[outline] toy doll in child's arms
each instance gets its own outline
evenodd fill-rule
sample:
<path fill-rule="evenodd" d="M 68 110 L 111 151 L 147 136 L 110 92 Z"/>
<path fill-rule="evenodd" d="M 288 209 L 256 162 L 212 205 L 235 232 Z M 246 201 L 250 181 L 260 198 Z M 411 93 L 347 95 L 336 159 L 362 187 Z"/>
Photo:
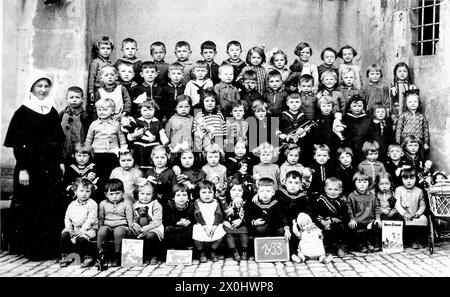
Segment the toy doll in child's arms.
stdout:
<path fill-rule="evenodd" d="M 335 118 L 335 120 L 333 122 L 332 131 L 342 140 L 340 141 L 344 140 L 343 132 L 347 126 L 342 123 L 342 115 L 340 112 L 336 112 L 334 116 Z"/>
<path fill-rule="evenodd" d="M 209 145 L 212 144 L 213 140 L 214 127 L 211 126 L 207 126 L 205 122 L 203 117 L 198 118 L 198 124 L 194 132 L 194 139 L 195 145 L 199 148 L 205 148 Z"/>
<path fill-rule="evenodd" d="M 155 136 L 149 131 L 147 126 L 140 123 L 136 121 L 133 117 L 129 116 L 125 116 L 121 118 L 120 122 L 121 130 L 128 135 L 129 134 L 133 140 L 140 139 L 147 142 L 151 142 L 155 140 Z"/>

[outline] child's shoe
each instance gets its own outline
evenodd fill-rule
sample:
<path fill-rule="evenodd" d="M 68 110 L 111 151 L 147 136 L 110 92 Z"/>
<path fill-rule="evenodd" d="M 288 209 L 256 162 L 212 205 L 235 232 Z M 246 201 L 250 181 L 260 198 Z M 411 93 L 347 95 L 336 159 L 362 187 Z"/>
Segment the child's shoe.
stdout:
<path fill-rule="evenodd" d="M 59 261 L 60 265 L 60 267 L 62 267 L 63 268 L 68 266 L 71 262 L 67 257 L 67 254 L 62 254 L 61 260 Z"/>
<path fill-rule="evenodd" d="M 368 253 L 369 252 L 367 248 L 363 245 L 361 245 L 363 244 L 359 245 L 359 252 L 362 253 Z"/>
<path fill-rule="evenodd" d="M 411 248 L 415 249 L 419 249 L 419 246 L 417 242 L 415 241 L 413 241 L 411 245 Z"/>
<path fill-rule="evenodd" d="M 235 249 L 233 253 L 233 257 L 234 261 L 238 261 L 237 262 L 241 261 L 241 258 L 238 251 Z"/>
<path fill-rule="evenodd" d="M 326 264 L 330 263 L 332 259 L 332 256 L 331 255 L 325 256 L 327 255 L 323 255 L 319 257 L 319 262 Z"/>
<path fill-rule="evenodd" d="M 97 260 L 96 266 L 99 271 L 103 271 L 107 269 L 108 268 L 106 258 L 105 252 L 102 250 L 100 250 L 99 253 Z"/>
<path fill-rule="evenodd" d="M 207 263 L 208 260 L 205 254 L 206 253 L 201 253 L 200 256 L 200 263 Z"/>
<path fill-rule="evenodd" d="M 158 259 L 155 255 L 155 257 L 152 257 L 150 261 L 150 265 L 157 265 L 158 263 Z"/>
<path fill-rule="evenodd" d="M 121 258 L 120 260 L 121 255 L 120 253 L 116 253 L 114 258 L 113 259 L 112 264 L 111 262 L 111 267 L 120 267 L 121 264 L 120 263 Z"/>
<path fill-rule="evenodd" d="M 343 248 L 341 247 L 343 246 L 338 246 L 337 251 L 337 255 L 340 259 L 341 258 L 345 257 L 345 252 Z"/>
<path fill-rule="evenodd" d="M 86 268 L 92 266 L 93 262 L 94 264 L 94 259 L 90 256 L 86 256 L 84 259 L 84 260 L 80 266 L 82 267 L 80 268 Z"/>
<path fill-rule="evenodd" d="M 368 241 L 367 244 L 367 248 L 370 253 L 373 253 L 375 251 L 375 247 L 373 246 L 371 242 Z"/>
<path fill-rule="evenodd" d="M 215 262 L 219 261 L 219 259 L 218 255 L 215 254 L 215 252 L 211 252 L 211 258 L 213 262 Z"/>
<path fill-rule="evenodd" d="M 243 251 L 242 253 L 241 260 L 245 261 L 249 260 L 248 259 L 247 251 Z"/>
<path fill-rule="evenodd" d="M 300 258 L 299 259 L 298 255 L 294 254 L 291 256 L 292 261 L 297 263 L 301 263 L 302 262 Z"/>

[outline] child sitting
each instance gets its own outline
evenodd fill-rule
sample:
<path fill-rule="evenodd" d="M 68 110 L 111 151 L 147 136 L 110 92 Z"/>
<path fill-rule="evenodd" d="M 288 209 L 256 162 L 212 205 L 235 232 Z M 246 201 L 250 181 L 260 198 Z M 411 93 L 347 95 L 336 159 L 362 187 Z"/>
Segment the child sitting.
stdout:
<path fill-rule="evenodd" d="M 218 198 L 220 203 L 223 210 L 227 207 L 225 199 L 226 183 L 227 179 L 226 172 L 227 168 L 219 162 L 224 159 L 224 152 L 219 144 L 212 144 L 209 148 L 204 151 L 205 158 L 207 163 L 202 168 L 202 170 L 206 175 L 205 179 L 213 183 L 215 186 L 216 192 L 215 190 L 216 195 L 215 198 Z"/>
<path fill-rule="evenodd" d="M 200 263 L 206 263 L 207 259 L 205 251 L 206 249 L 206 245 L 210 245 L 211 250 L 210 253 L 212 261 L 216 263 L 219 259 L 217 252 L 221 242 L 226 233 L 223 228 L 223 214 L 219 202 L 215 199 L 216 191 L 214 184 L 208 181 L 202 181 L 198 183 L 199 197 L 194 203 L 194 218 L 195 224 L 193 227 L 193 237 L 195 245 L 200 254 Z"/>
<path fill-rule="evenodd" d="M 384 165 L 385 165 L 386 172 L 390 174 L 392 178 L 392 188 L 394 189 L 397 187 L 402 185 L 401 172 L 408 165 L 406 160 L 402 158 L 404 154 L 402 146 L 394 143 L 388 146 L 387 154 L 388 158 Z"/>
<path fill-rule="evenodd" d="M 233 66 L 234 72 L 233 79 L 233 83 L 238 87 L 242 89 L 241 85 L 236 82 L 237 77 L 241 74 L 243 69 L 246 67 L 246 63 L 241 59 L 240 60 L 240 56 L 242 52 L 242 47 L 240 42 L 235 40 L 228 42 L 226 49 L 227 47 L 227 55 L 228 53 L 229 58 L 223 61 L 222 65 L 229 65 Z"/>
<path fill-rule="evenodd" d="M 94 189 L 94 185 L 89 179 L 83 178 L 77 178 L 74 184 L 75 188 L 76 188 L 75 193 L 76 200 L 72 201 L 67 208 L 65 215 L 64 222 L 65 227 L 61 233 L 61 246 L 62 258 L 60 262 L 60 267 L 65 267 L 71 263 L 67 258 L 67 254 L 74 248 L 83 260 L 81 267 L 90 267 L 93 263 L 93 261 L 88 240 L 95 239 L 98 227 L 98 220 L 97 216 L 98 206 L 90 197 Z"/>
<path fill-rule="evenodd" d="M 428 219 L 424 214 L 426 207 L 423 192 L 420 188 L 416 187 L 417 175 L 417 171 L 413 168 L 409 169 L 405 169 L 401 175 L 403 185 L 397 188 L 394 195 L 397 201 L 396 202 L 395 207 L 400 215 L 403 216 L 405 224 L 404 231 L 404 236 L 406 240 L 406 244 L 408 244 L 414 249 L 422 248 L 422 242 L 427 233 Z"/>
<path fill-rule="evenodd" d="M 98 263 L 97 264 L 99 269 L 104 270 L 106 263 L 106 245 L 110 240 L 114 240 L 115 245 L 114 249 L 115 253 L 113 258 L 112 267 L 120 266 L 122 239 L 125 238 L 130 238 L 132 233 L 130 229 L 133 223 L 133 209 L 131 203 L 123 199 L 124 191 L 124 186 L 121 180 L 115 179 L 110 179 L 105 184 L 104 188 L 106 199 L 99 204 L 98 221 L 99 227 L 97 239 L 97 247 L 99 251 Z"/>
<path fill-rule="evenodd" d="M 271 70 L 267 75 L 268 86 L 268 90 L 264 94 L 264 101 L 269 102 L 269 109 L 271 116 L 280 116 L 282 112 L 286 109 L 286 104 L 287 92 L 284 90 L 282 77 L 280 72 L 276 70 Z"/>
<path fill-rule="evenodd" d="M 283 236 L 287 242 L 291 238 L 291 234 L 288 220 L 286 216 L 285 211 L 282 205 L 275 196 L 276 190 L 275 185 L 276 187 L 275 181 L 269 178 L 260 178 L 257 182 L 258 191 L 253 201 L 246 203 L 246 207 L 245 210 L 248 216 L 247 223 L 249 227 L 250 234 L 255 237 L 278 236 Z"/>
<path fill-rule="evenodd" d="M 63 147 L 63 156 L 66 161 L 69 161 L 72 152 L 76 144 L 85 141 L 86 136 L 90 123 L 88 113 L 83 109 L 84 95 L 83 90 L 76 86 L 74 86 L 67 89 L 66 98 L 68 106 L 60 113 L 61 124 L 65 135 L 65 141 Z"/>
<path fill-rule="evenodd" d="M 299 238 L 298 251 L 298 256 L 294 254 L 292 258 L 294 262 L 300 263 L 306 261 L 306 258 L 318 258 L 319 262 L 326 264 L 330 263 L 332 259 L 331 255 L 326 256 L 325 251 L 323 244 L 323 236 L 321 230 L 312 222 L 311 217 L 307 214 L 303 213 L 299 213 L 295 222 L 293 226 L 293 231 L 295 235 Z"/>
<path fill-rule="evenodd" d="M 158 41 L 151 43 L 150 50 L 150 54 L 153 58 L 153 62 L 156 64 L 158 73 L 157 80 L 157 81 L 162 83 L 167 82 L 169 82 L 168 72 L 170 71 L 169 68 L 170 68 L 169 63 L 165 62 L 164 57 L 165 59 L 166 51 L 166 47 L 164 43 L 159 41 Z"/>
<path fill-rule="evenodd" d="M 362 151 L 365 156 L 367 158 L 358 165 L 358 170 L 365 174 L 369 176 L 370 190 L 373 190 L 375 186 L 375 179 L 378 174 L 386 172 L 384 165 L 378 160 L 379 150 L 379 144 L 375 141 L 367 141 L 363 144 Z"/>
<path fill-rule="evenodd" d="M 238 89 L 232 84 L 233 78 L 233 67 L 230 65 L 223 65 L 219 67 L 219 74 L 220 82 L 214 86 L 214 90 L 219 99 L 221 112 L 226 115 L 230 114 L 232 109 L 231 105 L 241 101 Z"/>
<path fill-rule="evenodd" d="M 193 80 L 193 73 L 192 73 L 194 66 L 195 68 L 194 64 L 195 63 L 190 60 L 189 61 L 190 56 L 192 53 L 191 48 L 189 43 L 185 41 L 180 41 L 176 43 L 175 48 L 175 52 L 174 52 L 177 58 L 177 62 L 183 66 L 183 75 L 182 82 L 185 86 L 192 78 Z M 198 102 L 194 102 L 194 98 L 193 100 L 194 104 Z"/>
<path fill-rule="evenodd" d="M 353 183 L 352 179 L 356 171 L 352 164 L 353 152 L 349 147 L 342 147 L 337 150 L 337 158 L 339 163 L 336 167 L 335 172 L 336 177 L 341 180 L 342 184 L 342 195 L 346 196 L 353 191 Z"/>
<path fill-rule="evenodd" d="M 207 63 L 208 69 L 207 77 L 211 79 L 212 80 L 214 85 L 218 84 L 220 81 L 220 73 L 219 64 L 215 63 L 214 59 L 217 53 L 216 46 L 217 45 L 213 42 L 208 40 L 208 41 L 203 42 L 200 47 L 201 51 L 201 54 L 204 59 L 205 62 Z"/>
<path fill-rule="evenodd" d="M 295 144 L 290 144 L 287 148 L 284 153 L 286 157 L 286 161 L 280 166 L 280 181 L 281 185 L 285 185 L 285 182 L 287 177 L 287 173 L 291 171 L 295 171 L 299 173 L 301 176 L 301 173 L 304 169 L 303 165 L 299 163 L 299 158 L 301 150 L 299 146 Z"/>
<path fill-rule="evenodd" d="M 192 101 L 189 96 L 184 95 L 180 94 L 175 99 L 175 114 L 171 116 L 165 127 L 165 130 L 169 139 L 172 148 L 179 146 L 183 143 L 187 143 L 188 147 L 192 148 L 193 146 L 192 130 L 193 122 L 193 117 L 194 116 L 190 115 L 192 105 Z"/>
<path fill-rule="evenodd" d="M 317 106 L 317 98 L 313 92 L 314 80 L 313 75 L 305 74 L 300 77 L 298 84 L 298 91 L 300 95 L 301 101 L 302 112 L 305 114 L 306 120 L 314 120 L 316 116 Z"/>
<path fill-rule="evenodd" d="M 249 239 L 245 218 L 246 218 L 245 213 L 245 189 L 244 180 L 237 178 L 232 178 L 228 184 L 227 196 L 229 205 L 227 211 L 225 211 L 225 216 L 223 224 L 226 233 L 225 238 L 229 250 L 232 251 L 234 261 L 240 261 L 241 259 L 245 261 L 248 259 L 247 251 Z M 239 252 L 236 246 L 236 242 L 239 242 L 241 254 Z"/>
<path fill-rule="evenodd" d="M 379 174 L 376 179 L 377 189 L 376 194 L 377 192 L 377 198 L 380 202 L 381 220 L 404 220 L 398 213 L 395 207 L 396 203 L 396 199 L 392 190 L 393 189 L 392 178 L 389 173 L 384 172 Z"/>
<path fill-rule="evenodd" d="M 268 178 L 272 180 L 274 184 L 273 186 L 276 191 L 278 189 L 280 173 L 279 167 L 277 164 L 273 164 L 273 159 L 277 156 L 277 152 L 274 147 L 270 144 L 266 142 L 259 146 L 254 152 L 255 156 L 259 157 L 260 163 L 253 167 L 253 176 L 256 181 L 263 178 Z"/>
<path fill-rule="evenodd" d="M 318 77 L 321 78 L 323 73 L 326 71 L 331 71 L 336 73 L 336 77 L 339 77 L 339 73 L 338 69 L 334 64 L 336 60 L 337 54 L 337 53 L 333 48 L 329 47 L 326 47 L 321 53 L 321 59 L 323 63 L 317 67 L 318 73 Z M 323 84 L 319 84 L 319 89 L 321 89 L 324 87 Z"/>
<path fill-rule="evenodd" d="M 380 202 L 376 197 L 374 191 L 369 191 L 370 184 L 370 180 L 369 176 L 361 172 L 356 172 L 353 179 L 355 191 L 349 194 L 347 198 L 347 204 L 349 217 L 350 221 L 348 225 L 352 234 L 353 243 L 357 245 L 359 252 L 364 253 L 378 251 L 380 250 L 379 234 L 381 226 L 380 213 Z"/>
<path fill-rule="evenodd" d="M 119 65 L 123 62 L 127 62 L 132 64 L 133 65 L 134 73 L 138 73 L 140 70 L 142 64 L 142 60 L 136 57 L 136 52 L 138 51 L 137 42 L 135 39 L 131 38 L 125 38 L 122 42 L 122 47 L 121 49 L 124 55 L 122 58 L 118 58 L 115 64 L 115 68 L 119 68 Z M 141 83 L 143 77 L 135 76 L 133 80 L 137 84 Z"/>
<path fill-rule="evenodd" d="M 193 64 L 192 72 L 195 78 L 187 82 L 185 89 L 184 94 L 190 97 L 192 101 L 193 108 L 200 108 L 200 98 L 202 93 L 208 88 L 212 88 L 213 84 L 212 80 L 206 77 L 207 73 L 207 62 L 200 60 Z"/>
<path fill-rule="evenodd" d="M 342 194 L 342 181 L 336 177 L 326 178 L 324 190 L 324 194 L 320 195 L 315 204 L 315 210 L 316 218 L 319 223 L 325 237 L 324 241 L 327 248 L 333 248 L 336 252 L 339 258 L 345 257 L 345 246 L 347 238 L 348 210 L 345 197 Z"/>
<path fill-rule="evenodd" d="M 251 106 L 252 108 L 254 102 L 257 101 L 263 101 L 264 99 L 262 95 L 258 93 L 256 89 L 257 81 L 257 75 L 255 71 L 251 70 L 248 70 L 243 73 L 243 77 L 242 79 L 243 83 L 243 87 L 240 93 L 240 97 L 242 101 L 245 101 L 250 108 L 249 109 L 246 114 L 246 117 L 250 116 L 252 112 L 251 111 Z"/>
<path fill-rule="evenodd" d="M 192 238 L 192 228 L 194 221 L 194 207 L 188 187 L 182 184 L 177 184 L 172 187 L 171 191 L 173 192 L 172 197 L 163 208 L 163 223 L 165 227 L 164 236 L 164 244 L 167 249 L 192 249 L 193 245 Z"/>
<path fill-rule="evenodd" d="M 367 77 L 369 82 L 361 88 L 360 93 L 362 98 L 366 103 L 366 111 L 369 113 L 374 103 L 378 102 L 382 104 L 388 111 L 389 115 L 392 108 L 391 108 L 389 100 L 389 89 L 386 84 L 381 81 L 383 75 L 382 71 L 381 66 L 376 64 L 371 64 L 368 68 L 366 72 Z"/>
<path fill-rule="evenodd" d="M 142 172 L 138 168 L 134 167 L 134 161 L 132 151 L 126 150 L 119 152 L 119 162 L 120 166 L 113 169 L 109 178 L 112 179 L 114 178 L 122 181 L 124 185 L 124 198 L 129 200 L 130 203 L 134 203 L 135 201 L 134 193 L 137 188 L 139 179 L 142 178 Z"/>
<path fill-rule="evenodd" d="M 150 265 L 156 265 L 158 262 L 158 257 L 161 253 L 161 242 L 164 237 L 164 227 L 162 223 L 163 215 L 163 209 L 160 203 L 155 198 L 154 189 L 152 185 L 149 181 L 144 181 L 139 187 L 137 191 L 138 195 L 138 201 L 134 203 L 133 207 L 134 213 L 134 221 L 132 225 L 132 229 L 135 235 L 139 239 L 143 239 L 144 243 L 144 252 L 143 257 L 144 261 L 148 261 L 150 258 Z M 143 222 L 138 219 L 142 218 L 140 212 L 142 208 L 145 208 L 148 213 Z"/>
<path fill-rule="evenodd" d="M 340 74 L 339 78 L 340 82 L 339 89 L 341 92 L 343 96 L 343 100 L 347 106 L 350 98 L 354 95 L 360 94 L 359 93 L 359 89 L 355 88 L 356 80 L 356 74 L 354 68 L 346 67 L 348 66 L 343 66 L 343 64 L 341 64 L 340 69 Z M 358 67 L 360 66 L 354 65 Z"/>

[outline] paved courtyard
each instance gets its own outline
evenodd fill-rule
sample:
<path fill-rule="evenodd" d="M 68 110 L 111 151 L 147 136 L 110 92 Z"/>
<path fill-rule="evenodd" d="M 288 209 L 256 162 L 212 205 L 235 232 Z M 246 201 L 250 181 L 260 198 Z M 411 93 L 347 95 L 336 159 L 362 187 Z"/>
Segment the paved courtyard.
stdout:
<path fill-rule="evenodd" d="M 193 265 L 187 266 L 167 266 L 164 262 L 157 265 L 147 265 L 143 267 L 121 268 L 111 268 L 100 273 L 95 267 L 82 268 L 78 265 L 72 264 L 65 268 L 60 268 L 56 261 L 33 262 L 23 257 L 2 252 L 0 256 L 0 277 L 25 277 L 29 276 L 38 277 L 222 277 L 277 277 L 380 277 L 386 276 L 399 277 L 407 277 L 450 276 L 450 243 L 441 243 L 439 247 L 435 247 L 434 255 L 430 255 L 428 249 L 415 250 L 407 248 L 403 253 L 393 254 L 376 253 L 370 254 L 348 254 L 344 259 L 334 258 L 332 263 L 325 265 L 313 260 L 298 264 L 290 262 L 266 263 L 257 263 L 253 261 L 242 261 L 238 263 L 229 258 L 215 263 L 209 262 L 200 264 L 198 260 L 193 260 Z"/>

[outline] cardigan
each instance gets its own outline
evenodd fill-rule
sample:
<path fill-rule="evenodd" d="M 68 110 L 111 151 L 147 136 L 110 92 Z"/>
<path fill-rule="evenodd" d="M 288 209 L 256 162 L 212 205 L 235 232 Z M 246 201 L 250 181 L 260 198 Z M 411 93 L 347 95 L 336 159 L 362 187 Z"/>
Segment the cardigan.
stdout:
<path fill-rule="evenodd" d="M 86 139 L 86 144 L 91 145 L 95 153 L 111 153 L 116 149 L 120 147 L 126 147 L 127 144 L 126 139 L 122 131 L 121 131 L 119 122 L 110 118 L 105 120 L 98 119 L 93 122 L 89 128 L 88 133 Z"/>
<path fill-rule="evenodd" d="M 123 199 L 116 203 L 112 203 L 106 199 L 100 202 L 98 216 L 99 228 L 103 226 L 114 227 L 122 226 L 131 227 L 133 223 L 133 209 L 131 203 L 128 201 Z"/>
<path fill-rule="evenodd" d="M 364 194 L 359 193 L 356 191 L 354 191 L 348 195 L 347 202 L 348 212 L 350 220 L 356 220 L 357 223 L 368 224 L 376 220 L 380 220 L 380 201 L 376 197 L 374 191 L 369 191 Z"/>
<path fill-rule="evenodd" d="M 90 199 L 81 204 L 77 198 L 68 205 L 65 215 L 64 222 L 65 229 L 61 232 L 68 231 L 79 231 L 86 235 L 90 239 L 95 238 L 98 227 L 98 216 L 97 218 L 98 206 L 94 200 Z"/>
<path fill-rule="evenodd" d="M 233 102 L 239 102 L 241 101 L 239 91 L 234 85 L 222 82 L 220 82 L 214 86 L 214 90 L 219 99 L 221 111 L 223 115 L 230 116 L 232 110 L 231 106 Z"/>

